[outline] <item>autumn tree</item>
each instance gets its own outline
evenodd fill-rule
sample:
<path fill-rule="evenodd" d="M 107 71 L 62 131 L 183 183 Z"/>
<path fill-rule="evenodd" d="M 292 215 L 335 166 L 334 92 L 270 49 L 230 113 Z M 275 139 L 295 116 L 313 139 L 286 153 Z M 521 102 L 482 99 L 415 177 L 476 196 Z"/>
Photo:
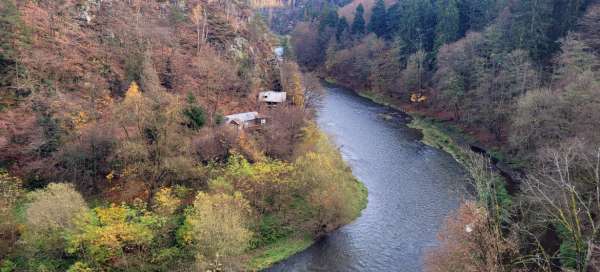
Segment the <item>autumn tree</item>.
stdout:
<path fill-rule="evenodd" d="M 251 211 L 248 202 L 244 198 L 241 193 L 237 192 L 232 195 L 221 193 L 211 194 L 200 192 L 196 197 L 192 208 L 186 216 L 185 223 L 180 231 L 182 238 L 185 242 L 190 244 L 197 250 L 196 257 L 198 268 L 203 270 L 210 269 L 224 269 L 226 270 L 235 269 L 236 265 L 235 258 L 245 251 L 249 244 L 252 233 L 247 227 L 249 215 Z"/>
<path fill-rule="evenodd" d="M 144 52 L 143 60 L 141 65 L 141 69 L 139 81 L 142 91 L 152 93 L 158 92 L 162 90 L 161 83 L 155 68 L 154 63 L 151 56 L 151 51 Z"/>
<path fill-rule="evenodd" d="M 304 102 L 304 88 L 302 85 L 302 75 L 297 64 L 293 62 L 285 62 L 281 64 L 280 70 L 282 89 L 287 93 L 287 97 L 291 98 L 293 104 L 303 108 Z"/>
<path fill-rule="evenodd" d="M 488 216 L 488 211 L 473 202 L 466 202 L 461 204 L 457 211 L 447 217 L 441 230 L 438 235 L 439 246 L 431 250 L 426 254 L 425 263 L 425 271 L 433 272 L 452 271 L 492 271 L 496 272 L 505 271 L 515 271 L 504 267 L 503 261 L 500 257 L 507 253 L 516 253 L 517 248 L 514 241 L 505 241 L 501 234 L 489 228 L 487 224 Z"/>
<path fill-rule="evenodd" d="M 50 183 L 47 187 L 30 193 L 29 196 L 32 202 L 27 206 L 26 215 L 26 224 L 27 228 L 22 238 L 26 248 L 32 259 L 58 258 L 63 254 L 66 243 L 64 237 L 67 232 L 75 228 L 77 218 L 83 214 L 88 210 L 87 205 L 83 198 L 74 188 L 71 184 L 59 183 Z"/>
<path fill-rule="evenodd" d="M 353 176 L 350 170 L 337 151 L 325 135 L 315 129 L 314 125 L 310 125 L 304 128 L 304 139 L 296 151 L 300 154 L 294 163 L 296 171 L 293 177 L 299 182 L 301 194 L 306 196 L 306 200 L 311 207 L 311 218 L 304 223 L 306 229 L 314 233 L 322 233 L 336 228 L 352 220 L 360 211 L 365 203 L 364 192 Z"/>
<path fill-rule="evenodd" d="M 565 139 L 576 137 L 584 139 L 591 143 L 598 143 L 600 140 L 595 133 L 589 133 L 600 119 L 593 108 L 598 107 L 598 101 L 592 93 L 596 90 L 599 83 L 594 69 L 596 58 L 585 50 L 586 45 L 570 36 L 563 42 L 562 53 L 558 58 L 554 86 L 534 92 L 527 93 L 518 102 L 517 110 L 512 118 L 513 132 L 510 139 L 515 146 L 533 149 L 556 144 Z"/>
<path fill-rule="evenodd" d="M 74 221 L 74 229 L 68 233 L 66 251 L 71 254 L 75 254 L 85 260 L 98 269 L 131 269 L 129 260 L 135 260 L 135 258 L 144 258 L 147 249 L 155 237 L 158 228 L 162 223 L 161 219 L 154 214 L 123 205 L 119 206 L 113 204 L 107 207 L 97 207 L 87 212 L 81 217 Z"/>
<path fill-rule="evenodd" d="M 14 250 L 16 241 L 17 241 L 19 233 L 17 230 L 17 218 L 14 213 L 17 203 L 23 194 L 22 182 L 19 178 L 11 176 L 3 170 L 0 170 L 0 218 L 4 218 L 0 224 L 0 236 L 4 238 L 0 240 L 0 259 L 3 259 Z"/>
<path fill-rule="evenodd" d="M 144 181 L 153 194 L 160 186 L 172 182 L 192 182 L 198 178 L 189 150 L 190 138 L 186 137 L 182 109 L 178 99 L 172 95 L 164 92 L 155 92 L 141 93 L 134 82 L 127 92 L 124 100 L 116 107 L 115 116 L 115 121 L 119 126 L 124 138 L 117 147 L 116 155 L 121 163 L 121 176 L 130 180 Z"/>
<path fill-rule="evenodd" d="M 319 42 L 319 38 L 317 30 L 314 26 L 307 22 L 303 22 L 298 24 L 294 29 L 291 36 L 290 42 L 293 48 L 296 58 L 297 62 L 301 65 L 309 67 L 315 67 L 322 62 L 320 57 L 322 54 L 322 49 Z"/>
<path fill-rule="evenodd" d="M 20 50 L 29 43 L 28 34 L 28 30 L 22 19 L 19 11 L 14 0 L 1 0 L 0 4 L 0 88 L 3 92 L 0 98 L 4 98 L 5 94 L 11 93 L 22 88 L 20 78 L 25 71 L 26 67 L 22 63 L 22 59 L 19 54 Z"/>
<path fill-rule="evenodd" d="M 206 42 L 207 34 L 207 11 L 202 5 L 198 4 L 192 8 L 190 18 L 196 27 L 197 39 L 197 53 L 200 51 L 201 45 Z"/>

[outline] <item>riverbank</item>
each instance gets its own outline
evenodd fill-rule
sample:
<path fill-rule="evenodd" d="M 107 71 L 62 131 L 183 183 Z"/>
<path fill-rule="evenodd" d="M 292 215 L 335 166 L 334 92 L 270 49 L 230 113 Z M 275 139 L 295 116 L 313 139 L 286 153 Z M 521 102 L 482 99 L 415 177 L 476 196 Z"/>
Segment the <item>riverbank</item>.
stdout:
<path fill-rule="evenodd" d="M 337 196 L 343 198 L 343 209 L 347 212 L 346 216 L 342 220 L 321 232 L 317 233 L 300 232 L 296 231 L 269 244 L 254 250 L 246 255 L 248 259 L 246 266 L 246 270 L 251 271 L 260 271 L 268 268 L 300 252 L 305 250 L 315 243 L 319 238 L 336 230 L 352 222 L 361 216 L 362 211 L 366 208 L 368 199 L 368 191 L 364 184 L 354 176 L 351 169 L 347 163 L 342 157 L 340 151 L 327 135 L 314 125 L 309 125 L 305 130 L 305 138 L 298 148 L 303 151 L 308 145 L 311 153 L 320 159 L 319 161 L 328 173 L 337 172 L 341 176 L 330 176 L 335 180 L 342 183 L 336 184 L 338 190 L 345 192 Z M 297 204 L 300 208 L 299 213 L 306 215 L 317 216 L 314 211 L 310 210 L 310 206 L 299 200 Z"/>
<path fill-rule="evenodd" d="M 519 181 L 523 175 L 520 169 L 520 163 L 510 159 L 497 149 L 493 148 L 489 149 L 484 147 L 478 140 L 460 128 L 446 122 L 442 122 L 424 114 L 404 108 L 397 102 L 392 101 L 388 98 L 367 90 L 358 91 L 345 87 L 331 78 L 323 78 L 327 84 L 338 86 L 351 90 L 358 95 L 378 104 L 388 107 L 406 114 L 411 117 L 411 122 L 407 124 L 410 127 L 421 131 L 423 136 L 421 141 L 425 144 L 443 150 L 451 155 L 456 161 L 465 166 L 468 158 L 473 152 L 490 158 L 494 168 L 505 181 L 508 190 L 511 194 L 516 193 L 519 189 Z"/>
<path fill-rule="evenodd" d="M 250 254 L 251 256 L 246 267 L 247 271 L 262 271 L 280 262 L 285 260 L 294 255 L 305 250 L 315 243 L 320 236 L 313 236 L 307 233 L 303 234 L 299 234 L 289 237 L 284 238 L 278 241 L 257 250 Z M 357 179 L 355 179 L 356 192 L 359 192 L 358 199 L 358 206 L 353 207 L 355 214 L 354 219 L 350 223 L 358 218 L 367 205 L 368 189 Z"/>
<path fill-rule="evenodd" d="M 423 134 L 423 143 L 444 150 L 453 156 L 459 163 L 464 164 L 465 154 L 473 152 L 489 157 L 502 176 L 506 179 L 512 191 L 517 190 L 518 182 L 523 176 L 520 169 L 523 167 L 523 162 L 509 157 L 495 147 L 489 148 L 480 143 L 478 139 L 457 126 L 447 122 L 443 122 L 420 112 L 401 106 L 399 101 L 393 101 L 389 98 L 367 90 L 357 91 L 351 88 L 346 87 L 330 77 L 322 79 L 328 84 L 335 86 L 339 86 L 351 90 L 358 95 L 380 105 L 386 106 L 403 113 L 411 117 L 411 122 L 407 126 L 420 130 Z"/>

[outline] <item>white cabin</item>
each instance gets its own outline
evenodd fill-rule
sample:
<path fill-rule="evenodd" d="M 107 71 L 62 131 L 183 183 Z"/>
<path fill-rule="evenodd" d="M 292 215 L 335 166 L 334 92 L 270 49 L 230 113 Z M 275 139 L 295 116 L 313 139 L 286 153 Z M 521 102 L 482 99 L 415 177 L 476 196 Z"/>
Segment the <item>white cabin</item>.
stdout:
<path fill-rule="evenodd" d="M 264 102 L 268 104 L 275 104 L 284 103 L 286 100 L 286 92 L 265 91 L 259 93 L 259 102 Z"/>
<path fill-rule="evenodd" d="M 224 117 L 225 124 L 229 124 L 237 126 L 238 129 L 252 128 L 266 124 L 266 118 L 262 117 L 259 113 L 255 112 L 247 112 L 243 113 L 240 113 L 228 115 Z"/>

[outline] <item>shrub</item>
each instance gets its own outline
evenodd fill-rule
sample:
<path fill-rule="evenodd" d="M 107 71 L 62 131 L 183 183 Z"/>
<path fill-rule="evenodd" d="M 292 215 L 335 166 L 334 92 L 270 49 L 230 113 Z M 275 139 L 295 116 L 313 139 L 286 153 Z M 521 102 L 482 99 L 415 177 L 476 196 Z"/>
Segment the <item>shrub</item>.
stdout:
<path fill-rule="evenodd" d="M 163 221 L 161 218 L 149 212 L 128 207 L 124 205 L 120 206 L 113 205 L 106 207 L 99 207 L 89 211 L 76 222 L 75 230 L 67 236 L 68 244 L 67 251 L 72 254 L 76 254 L 92 262 L 95 266 L 102 267 L 109 265 L 110 260 L 116 265 L 130 255 L 136 256 L 142 256 L 145 251 L 150 245 L 154 238 L 157 230 L 162 225 Z"/>
<path fill-rule="evenodd" d="M 225 263 L 230 266 L 236 263 L 229 261 L 233 258 L 244 252 L 248 247 L 252 232 L 247 228 L 250 211 L 250 205 L 243 197 L 241 193 L 235 193 L 231 195 L 220 193 L 211 195 L 203 192 L 199 192 L 194 202 L 193 207 L 189 210 L 180 234 L 184 242 L 192 246 L 197 249 L 197 262 L 200 267 L 206 269 L 221 267 Z"/>

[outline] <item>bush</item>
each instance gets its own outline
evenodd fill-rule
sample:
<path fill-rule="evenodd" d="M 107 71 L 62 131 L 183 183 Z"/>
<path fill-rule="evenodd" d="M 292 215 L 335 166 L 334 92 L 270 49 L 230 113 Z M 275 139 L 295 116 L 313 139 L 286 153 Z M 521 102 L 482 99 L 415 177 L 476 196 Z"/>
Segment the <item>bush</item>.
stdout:
<path fill-rule="evenodd" d="M 242 253 L 248 248 L 252 232 L 247 228 L 250 211 L 249 203 L 243 197 L 241 193 L 235 193 L 231 195 L 220 193 L 210 195 L 201 191 L 197 196 L 194 202 L 193 207 L 189 210 L 184 223 L 180 232 L 180 236 L 186 244 L 191 245 L 197 249 L 197 262 L 200 268 L 207 269 L 217 268 L 223 265 L 233 266 L 236 262 L 229 261 Z"/>
<path fill-rule="evenodd" d="M 114 204 L 108 207 L 99 207 L 89 211 L 76 222 L 75 229 L 67 237 L 68 243 L 67 252 L 71 254 L 76 254 L 85 259 L 93 262 L 92 264 L 98 267 L 105 267 L 113 265 L 126 264 L 125 258 L 132 256 L 143 258 L 145 251 L 151 244 L 156 234 L 156 230 L 161 227 L 164 221 L 159 217 L 149 212 L 125 206 L 116 206 Z"/>
<path fill-rule="evenodd" d="M 65 246 L 64 233 L 74 228 L 75 224 L 75 219 L 87 211 L 87 205 L 83 198 L 74 188 L 71 184 L 59 183 L 50 183 L 46 188 L 32 192 L 27 196 L 32 200 L 27 206 L 26 215 L 25 231 L 22 238 L 27 251 L 43 258 L 50 257 L 61 257 Z"/>

